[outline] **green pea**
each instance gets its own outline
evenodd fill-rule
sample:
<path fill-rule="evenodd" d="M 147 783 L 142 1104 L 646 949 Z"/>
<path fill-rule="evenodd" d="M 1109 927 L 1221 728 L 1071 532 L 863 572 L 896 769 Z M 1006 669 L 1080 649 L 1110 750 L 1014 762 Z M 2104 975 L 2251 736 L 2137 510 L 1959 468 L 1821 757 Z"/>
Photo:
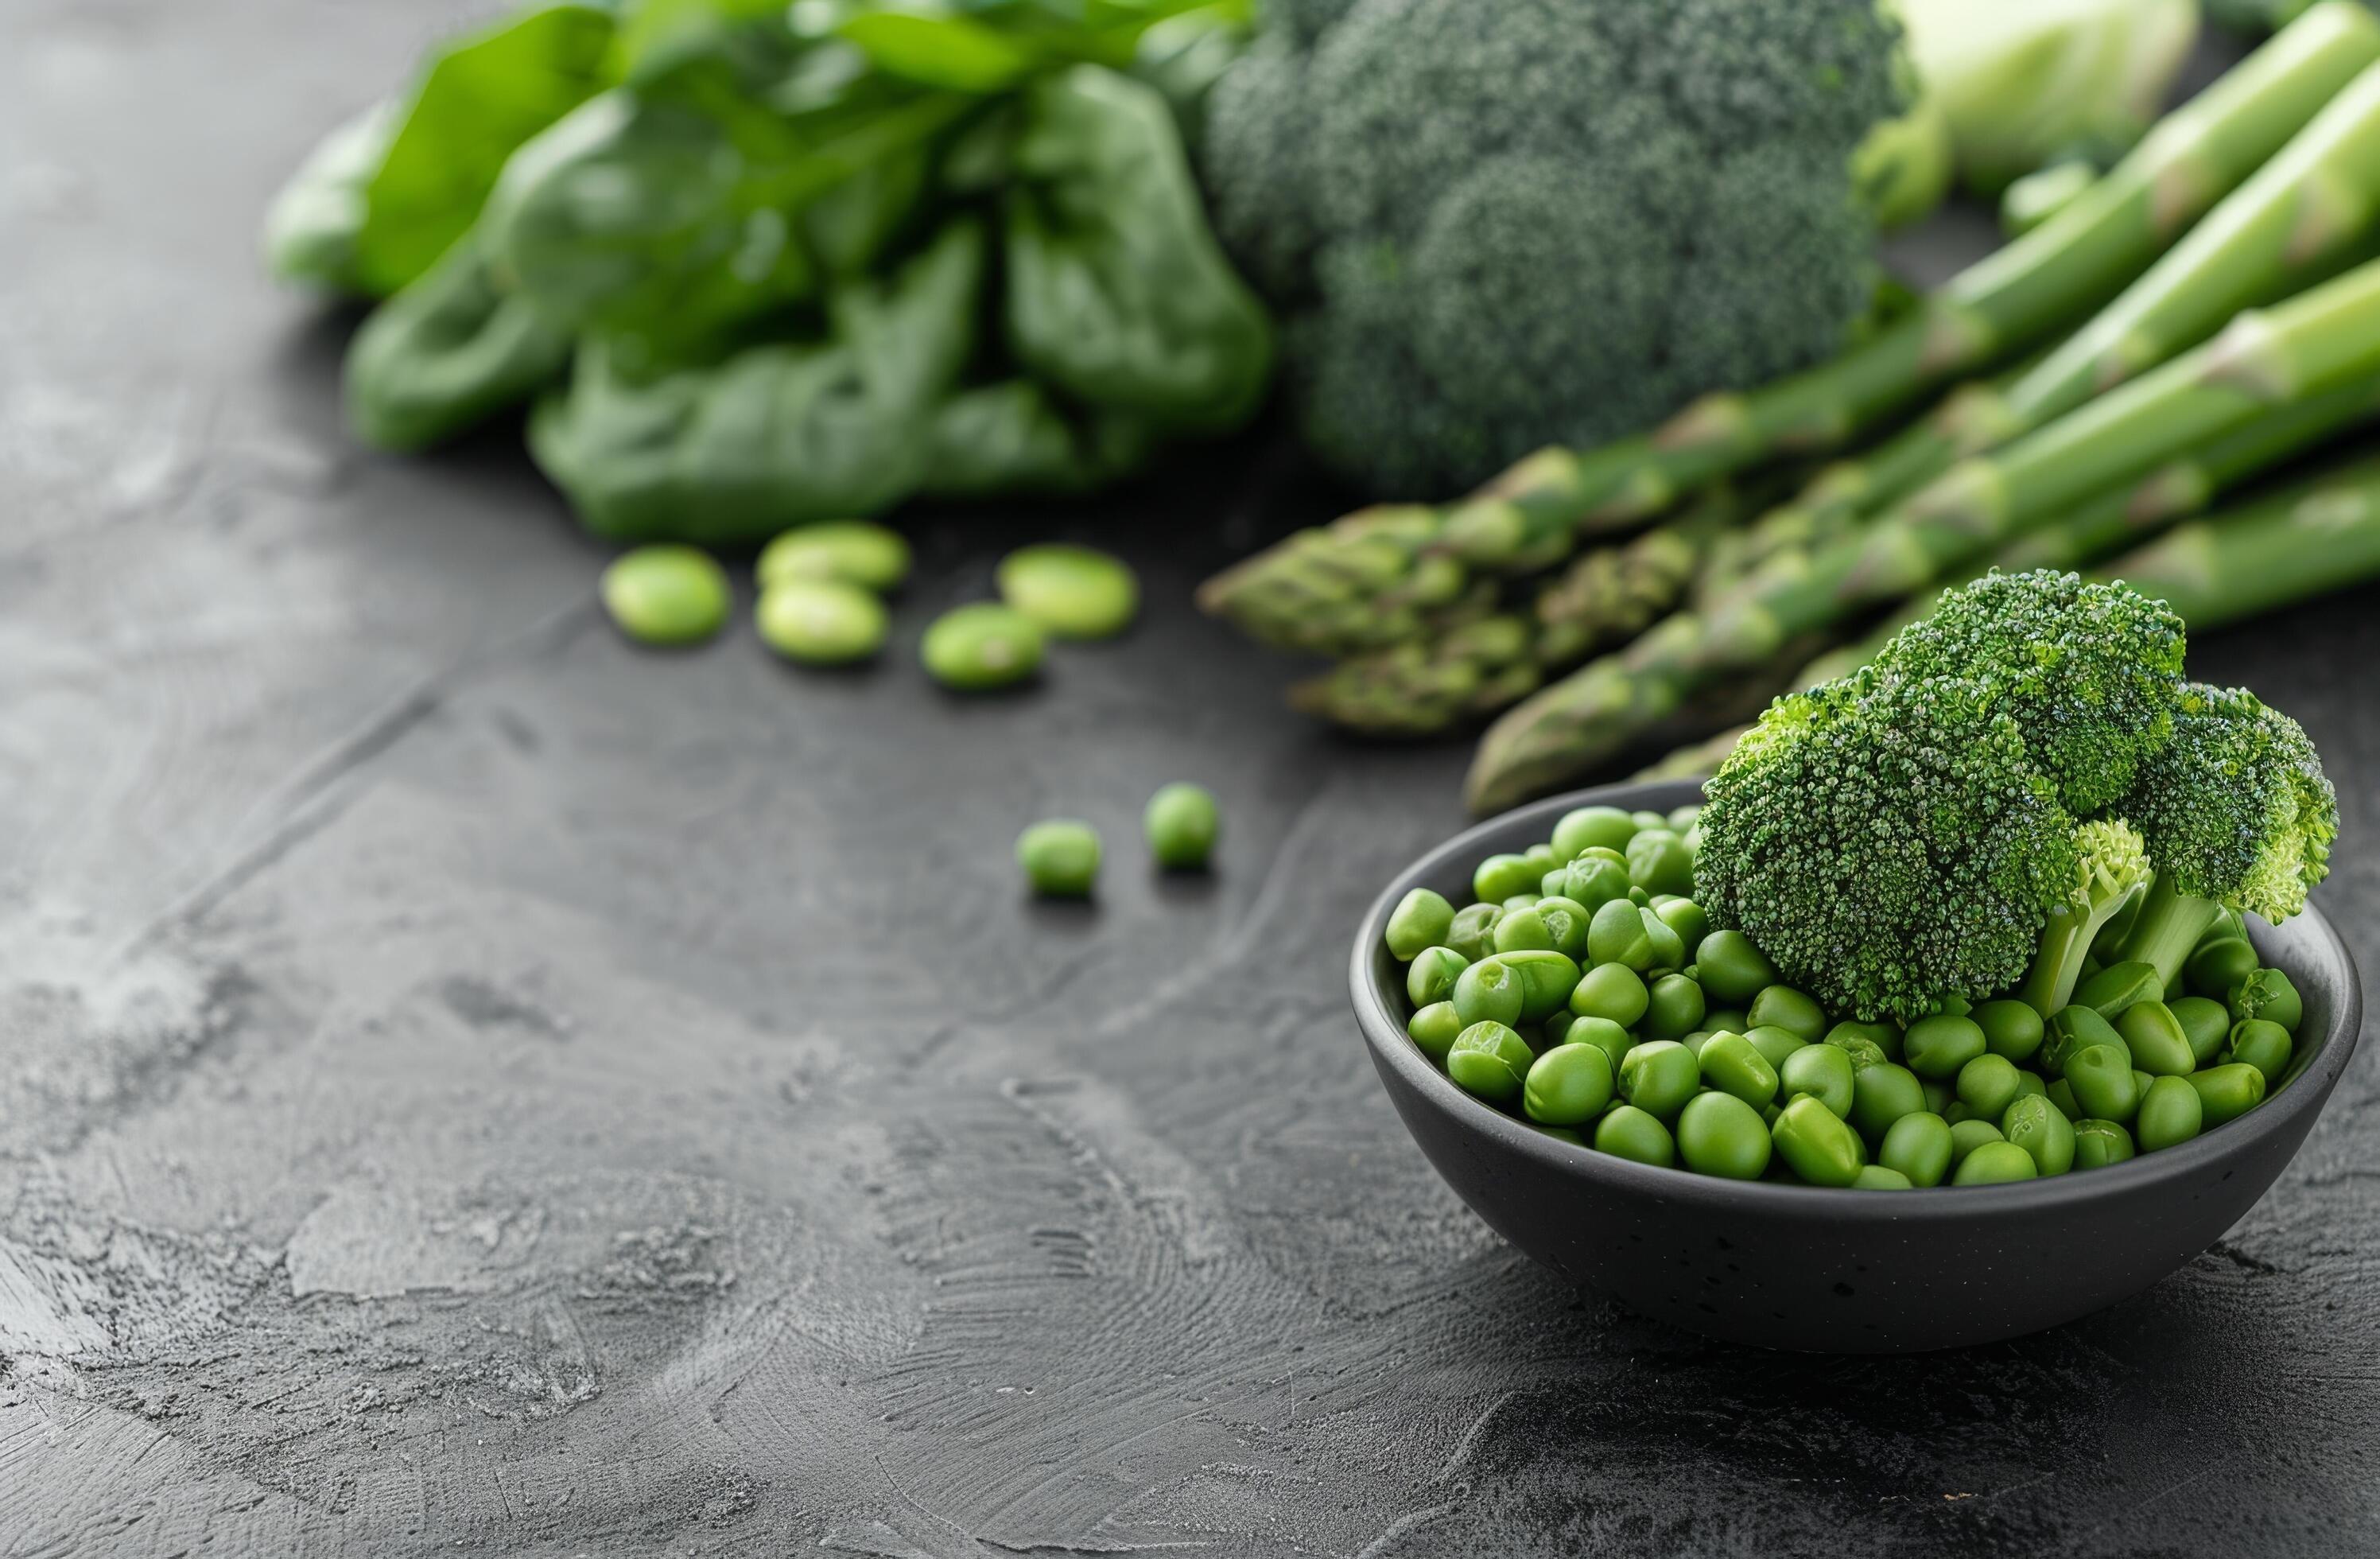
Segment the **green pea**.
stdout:
<path fill-rule="evenodd" d="M 1408 1022 L 1408 1034 L 1421 1049 L 1434 1060 L 1442 1063 L 1455 1038 L 1464 1026 L 1452 1004 L 1447 1001 L 1439 1001 L 1420 1008 Z"/>
<path fill-rule="evenodd" d="M 2046 1088 L 2046 1095 L 2056 1107 L 2071 1120 L 2087 1118 L 2074 1096 L 2070 1084 L 2062 1077 L 2048 1083 Z"/>
<path fill-rule="evenodd" d="M 1893 1124 L 1904 1116 L 1925 1112 L 1925 1102 L 1922 1086 L 1915 1075 L 1899 1064 L 1888 1062 L 1855 1070 L 1851 1122 L 1869 1141 L 1880 1141 Z"/>
<path fill-rule="evenodd" d="M 2302 1024 L 2302 1000 L 2287 973 L 2277 968 L 2265 968 L 2255 971 L 2229 993 L 2228 1005 L 2234 1022 L 2260 1018 L 2275 1022 L 2294 1033 Z"/>
<path fill-rule="evenodd" d="M 1589 1139 L 1580 1131 L 1572 1127 L 1539 1126 L 1535 1128 L 1542 1135 L 1583 1149 L 1589 1145 Z"/>
<path fill-rule="evenodd" d="M 796 663 L 817 665 L 847 664 L 872 657 L 881 650 L 890 629 L 883 603 L 864 590 L 835 580 L 794 579 L 763 588 L 754 610 L 757 636 L 773 652 Z"/>
<path fill-rule="evenodd" d="M 1415 888 L 1402 898 L 1387 922 L 1385 943 L 1393 958 L 1408 962 L 1426 948 L 1442 944 L 1451 929 L 1455 910 L 1443 896 L 1427 888 Z"/>
<path fill-rule="evenodd" d="M 2156 1077 L 2140 1101 L 2132 1129 L 2140 1151 L 2146 1152 L 2158 1151 L 2192 1139 L 2201 1133 L 2205 1110 L 2200 1095 L 2184 1075 L 2168 1075 Z"/>
<path fill-rule="evenodd" d="M 1517 1032 L 1503 1023 L 1487 1021 L 1468 1025 L 1459 1033 L 1449 1051 L 1445 1065 L 1450 1077 L 1466 1090 L 1490 1102 L 1506 1103 L 1518 1097 L 1536 1058 Z"/>
<path fill-rule="evenodd" d="M 1652 1041 L 1637 1044 L 1623 1058 L 1620 1073 L 1620 1092 L 1629 1102 L 1664 1120 L 1672 1117 L 1700 1085 L 1699 1065 L 1693 1053 L 1675 1041 Z"/>
<path fill-rule="evenodd" d="M 1863 1036 L 1852 1035 L 1825 1047 L 1839 1050 L 1849 1058 L 1854 1074 L 1877 1066 L 1893 1064 L 1882 1047 Z"/>
<path fill-rule="evenodd" d="M 1438 946 L 1425 949 L 1414 958 L 1407 970 L 1407 992 L 1412 1004 L 1417 1008 L 1450 999 L 1460 979 L 1470 966 L 1463 955 L 1447 946 Z"/>
<path fill-rule="evenodd" d="M 1451 1002 L 1464 1026 L 1491 1021 L 1510 1025 L 1520 1023 L 1525 999 L 1525 981 L 1520 970 L 1498 956 L 1491 956 L 1463 968 L 1451 990 Z"/>
<path fill-rule="evenodd" d="M 1529 908 L 1544 931 L 1552 948 L 1574 959 L 1585 956 L 1591 913 L 1582 905 L 1559 895 L 1546 895 Z"/>
<path fill-rule="evenodd" d="M 1629 813 L 1639 833 L 1647 829 L 1666 829 L 1668 825 L 1666 814 L 1647 809 L 1639 809 Z"/>
<path fill-rule="evenodd" d="M 1709 918 L 1707 912 L 1692 898 L 1677 896 L 1655 907 L 1656 915 L 1677 934 L 1684 948 L 1698 948 L 1709 932 Z"/>
<path fill-rule="evenodd" d="M 1995 1123 L 1973 1119 L 1967 1119 L 1948 1125 L 1951 1139 L 1951 1163 L 1954 1168 L 1979 1146 L 2005 1141 L 2004 1137 Z"/>
<path fill-rule="evenodd" d="M 1525 893 L 1512 895 L 1502 901 L 1500 907 L 1506 915 L 1533 907 L 1539 902 L 1541 895 L 1536 893 Z"/>
<path fill-rule="evenodd" d="M 1042 543 L 1018 549 L 1002 559 L 995 573 L 1001 598 L 1053 637 L 1073 639 L 1105 639 L 1119 633 L 1134 620 L 1140 594 L 1135 574 L 1118 558 L 1089 548 L 1060 543 Z"/>
<path fill-rule="evenodd" d="M 2108 966 L 2081 983 L 2073 994 L 2072 1004 L 2091 1008 L 2112 1021 L 2139 1002 L 2163 1001 L 2165 984 L 2153 965 L 2141 961 L 2127 961 Z"/>
<path fill-rule="evenodd" d="M 2262 1102 L 2267 1090 L 2263 1073 L 2250 1064 L 2232 1062 L 2191 1074 L 2187 1080 L 2198 1092 L 2202 1101 L 2204 1127 L 2210 1129 L 2229 1122 Z"/>
<path fill-rule="evenodd" d="M 1624 847 L 1633 883 L 1651 893 L 1687 895 L 1694 891 L 1694 857 L 1682 837 L 1665 826 L 1640 830 Z"/>
<path fill-rule="evenodd" d="M 2197 1064 L 2190 1040 L 2180 1020 L 2161 999 L 2143 1000 L 2125 1009 L 2115 1021 L 2124 1040 L 2135 1067 L 2155 1076 L 2182 1075 L 2193 1070 Z"/>
<path fill-rule="evenodd" d="M 1854 1176 L 1851 1188 L 1864 1190 L 1903 1190 L 1912 1188 L 1913 1183 L 1901 1172 L 1884 1165 L 1872 1163 L 1863 1166 Z"/>
<path fill-rule="evenodd" d="M 1682 834 L 1688 831 L 1698 821 L 1702 809 L 1700 803 L 1687 803 L 1672 810 L 1667 816 L 1668 826 Z"/>
<path fill-rule="evenodd" d="M 1607 806 L 1592 806 L 1574 810 L 1565 814 L 1555 825 L 1550 845 L 1557 855 L 1571 860 L 1591 846 L 1617 850 L 1623 849 L 1638 829 L 1628 811 Z"/>
<path fill-rule="evenodd" d="M 2065 1078 L 2083 1115 L 2128 1123 L 2137 1108 L 2139 1087 L 2126 1054 L 2117 1047 L 2094 1043 L 2068 1059 Z"/>
<path fill-rule="evenodd" d="M 1101 849 L 1099 834 L 1089 824 L 1075 820 L 1057 819 L 1036 822 L 1022 832 L 1015 845 L 1015 857 L 1036 893 L 1045 896 L 1080 897 L 1089 895 L 1100 866 Z M 1417 980 L 1409 970 L 1408 988 L 1417 1007 L 1441 998 L 1446 993 Z"/>
<path fill-rule="evenodd" d="M 1540 879 L 1540 888 L 1546 894 L 1569 898 L 1587 907 L 1590 913 L 1609 901 L 1627 897 L 1630 886 L 1625 859 L 1615 850 L 1591 847 L 1568 862 L 1552 870 Z"/>
<path fill-rule="evenodd" d="M 1601 963 L 1586 970 L 1571 994 L 1570 1009 L 1578 1016 L 1605 1018 L 1624 1029 L 1635 1027 L 1649 1009 L 1649 993 L 1642 977 L 1633 969 L 1618 963 Z"/>
<path fill-rule="evenodd" d="M 1528 846 L 1523 853 L 1524 859 L 1530 862 L 1538 878 L 1564 864 L 1548 844 L 1540 843 Z"/>
<path fill-rule="evenodd" d="M 763 589 L 795 581 L 834 581 L 879 593 L 895 589 L 906 579 L 911 565 L 910 546 L 899 533 L 874 522 L 854 520 L 817 522 L 781 533 L 763 549 L 756 564 L 756 578 Z"/>
<path fill-rule="evenodd" d="M 2019 1069 L 2005 1057 L 1986 1053 L 1969 1061 L 1958 1073 L 1954 1086 L 1959 1100 L 1967 1105 L 1973 1115 L 1997 1121 L 2020 1092 Z"/>
<path fill-rule="evenodd" d="M 1571 1044 L 1589 1044 L 1604 1052 L 1615 1077 L 1628 1052 L 1638 1042 L 1624 1028 L 1605 1018 L 1590 1017 L 1575 1017 L 1563 1034 L 1563 1042 Z"/>
<path fill-rule="evenodd" d="M 1757 1109 L 1730 1092 L 1717 1091 L 1699 1094 L 1689 1100 L 1679 1114 L 1675 1135 L 1676 1147 L 1688 1168 L 1701 1174 L 1739 1180 L 1757 1179 L 1767 1169 L 1772 1153 L 1771 1136 Z"/>
<path fill-rule="evenodd" d="M 2024 1095 L 2014 1098 L 2006 1107 L 1999 1123 L 2002 1137 L 2033 1157 L 2039 1175 L 2046 1177 L 2062 1175 L 2071 1167 L 2074 1154 L 2074 1131 L 2069 1119 L 2043 1096 Z"/>
<path fill-rule="evenodd" d="M 1802 1180 L 1815 1186 L 1844 1187 L 1853 1183 L 1864 1158 L 1864 1149 L 1852 1129 L 1816 1098 L 1806 1093 L 1788 1101 L 1770 1130 L 1774 1151 Z"/>
<path fill-rule="evenodd" d="M 2130 1132 L 2120 1123 L 2086 1117 L 2073 1122 L 2075 1136 L 2074 1169 L 2080 1170 L 2094 1169 L 2126 1161 L 2135 1156 L 2135 1147 Z"/>
<path fill-rule="evenodd" d="M 1539 1028 L 1547 1045 L 1555 1045 L 1569 1042 L 1569 1029 L 1579 1019 L 1565 1008 L 1548 1017 Z"/>
<path fill-rule="evenodd" d="M 1495 927 L 1494 943 L 1499 952 L 1532 949 L 1550 949 L 1553 945 L 1553 936 L 1535 905 L 1523 908 L 1509 908 Z"/>
<path fill-rule="evenodd" d="M 2007 1141 L 1983 1142 L 1961 1160 L 1950 1182 L 1955 1186 L 2003 1184 L 2035 1178 L 2039 1172 L 2035 1160 L 2022 1148 Z"/>
<path fill-rule="evenodd" d="M 1641 973 L 1654 968 L 1656 944 L 1648 931 L 1643 910 L 1625 898 L 1609 901 L 1597 910 L 1589 928 L 1588 951 L 1591 961 L 1597 965 L 1619 963 Z"/>
<path fill-rule="evenodd" d="M 1649 1039 L 1673 1039 L 1702 1026 L 1706 1011 L 1704 995 L 1699 985 L 1683 975 L 1674 973 L 1661 976 L 1654 981 L 1649 991 L 1647 1010 L 1642 1021 L 1643 1031 Z"/>
<path fill-rule="evenodd" d="M 1755 994 L 1746 1012 L 1749 1020 L 1754 1027 L 1769 1026 L 1784 1028 L 1808 1042 L 1817 1042 L 1828 1031 L 1829 1026 L 1819 1005 L 1804 993 L 1779 983 L 1770 983 Z"/>
<path fill-rule="evenodd" d="M 1542 873 L 1525 855 L 1517 853 L 1500 853 L 1485 858 L 1475 869 L 1473 883 L 1474 892 L 1479 900 L 1499 904 L 1518 894 L 1537 892 Z"/>
<path fill-rule="evenodd" d="M 1696 1053 L 1702 1079 L 1712 1087 L 1756 1107 L 1767 1104 L 1776 1094 L 1779 1080 L 1778 1072 L 1744 1036 L 1730 1032 L 1711 1034 Z"/>
<path fill-rule="evenodd" d="M 2221 1002 L 2203 996 L 2176 997 L 2166 1005 L 2181 1026 L 2197 1066 L 2212 1063 L 2227 1041 L 2232 1025 L 2228 1010 Z"/>
<path fill-rule="evenodd" d="M 1614 1074 L 1604 1051 L 1591 1044 L 1562 1044 L 1546 1052 L 1529 1068 L 1524 1086 L 1524 1109 L 1530 1118 L 1545 1124 L 1574 1127 L 1595 1119 L 1614 1094 Z"/>
<path fill-rule="evenodd" d="M 2025 1002 L 2001 999 L 1983 1003 L 1969 1016 L 1984 1030 L 1987 1052 L 2018 1065 L 2031 1058 L 2041 1047 L 2046 1031 L 2041 1015 Z"/>
<path fill-rule="evenodd" d="M 1524 1002 L 1522 1017 L 1528 1022 L 1540 1021 L 1566 1005 L 1581 977 L 1578 964 L 1560 952 L 1549 949 L 1523 949 L 1495 956 L 1500 961 L 1516 968 L 1524 978 Z"/>
<path fill-rule="evenodd" d="M 2123 1052 L 2129 1065 L 2129 1049 L 2117 1029 L 2095 1009 L 2073 1004 L 2051 1016 L 2047 1024 L 2047 1036 L 2040 1054 L 2044 1072 L 2052 1077 L 2062 1075 L 2071 1056 L 2084 1048 L 2100 1044 Z"/>
<path fill-rule="evenodd" d="M 1779 1083 L 1788 1101 L 1803 1094 L 1814 1098 L 1839 1118 L 1848 1118 L 1855 1097 L 1855 1070 L 1849 1054 L 1840 1047 L 1812 1043 L 1791 1053 L 1778 1070 Z"/>
<path fill-rule="evenodd" d="M 2136 1100 L 2140 1095 L 2144 1094 L 2149 1085 L 2154 1079 L 2153 1075 L 2136 1066 L 2131 1069 L 2134 1084 Z"/>
<path fill-rule="evenodd" d="M 1922 1111 L 1904 1114 L 1891 1123 L 1883 1135 L 1877 1156 L 1878 1163 L 1903 1175 L 1913 1187 L 1928 1188 L 1939 1185 L 1950 1167 L 1953 1155 L 1953 1130 L 1938 1114 Z"/>
<path fill-rule="evenodd" d="M 1948 1108 L 1954 1101 L 1954 1093 L 1949 1081 L 1920 1078 L 1928 1112 L 1945 1115 Z"/>
<path fill-rule="evenodd" d="M 2277 1086 L 2292 1057 L 2293 1041 L 2288 1030 L 2267 1018 L 2244 1020 L 2229 1030 L 2228 1050 L 2224 1060 L 2253 1066 L 2265 1078 L 2267 1092 Z"/>
<path fill-rule="evenodd" d="M 2185 967 L 2185 981 L 2192 993 L 2222 1001 L 2235 988 L 2251 977 L 2259 966 L 2259 959 L 2249 941 L 2240 936 L 2224 936 L 2202 941 L 2191 956 Z"/>
<path fill-rule="evenodd" d="M 949 688 L 965 691 L 985 691 L 1009 687 L 1033 676 L 1043 660 L 1043 639 L 1038 627 L 1006 605 L 976 602 L 946 612 L 929 626 L 921 642 L 920 658 L 929 675 Z"/>
<path fill-rule="evenodd" d="M 1774 967 L 1741 931 L 1721 930 L 1710 932 L 1695 946 L 1694 962 L 1707 996 L 1729 1004 L 1746 1005 L 1777 980 Z"/>
<path fill-rule="evenodd" d="M 1773 1068 L 1780 1069 L 1791 1054 L 1804 1047 L 1805 1041 L 1790 1030 L 1771 1025 L 1748 1027 L 1740 1030 Z"/>
<path fill-rule="evenodd" d="M 1177 781 L 1160 787 L 1150 798 L 1144 811 L 1144 833 L 1153 859 L 1162 869 L 1180 871 L 1203 870 L 1208 864 L 1220 831 L 1219 810 L 1214 797 L 1201 786 Z M 1451 925 L 1451 909 L 1442 898 L 1437 901 Z"/>
<path fill-rule="evenodd" d="M 1593 1144 L 1599 1151 L 1637 1163 L 1664 1167 L 1673 1166 L 1676 1159 L 1675 1143 L 1669 1129 L 1655 1116 L 1635 1105 L 1624 1103 L 1607 1112 L 1597 1124 Z"/>
<path fill-rule="evenodd" d="M 1893 1024 L 1879 1022 L 1864 1022 L 1848 1019 L 1835 1023 L 1820 1041 L 1851 1050 L 1855 1040 L 1871 1047 L 1887 1061 L 1898 1063 L 1902 1057 L 1904 1039 L 1902 1031 Z"/>
<path fill-rule="evenodd" d="M 1473 903 L 1457 912 L 1440 942 L 1471 962 L 1488 956 L 1495 951 L 1494 930 L 1504 912 L 1500 903 Z"/>
<path fill-rule="evenodd" d="M 709 554 L 689 545 L 664 544 L 638 547 L 618 556 L 602 572 L 600 593 L 608 613 L 625 636 L 645 644 L 672 646 L 694 643 L 715 636 L 727 618 L 732 595 L 725 573 Z"/>
<path fill-rule="evenodd" d="M 1972 1017 L 1944 1015 L 1924 1017 L 1910 1026 L 1904 1037 L 1904 1063 L 1918 1076 L 1946 1081 L 1956 1078 L 1967 1064 L 1986 1052 L 1984 1030 Z"/>

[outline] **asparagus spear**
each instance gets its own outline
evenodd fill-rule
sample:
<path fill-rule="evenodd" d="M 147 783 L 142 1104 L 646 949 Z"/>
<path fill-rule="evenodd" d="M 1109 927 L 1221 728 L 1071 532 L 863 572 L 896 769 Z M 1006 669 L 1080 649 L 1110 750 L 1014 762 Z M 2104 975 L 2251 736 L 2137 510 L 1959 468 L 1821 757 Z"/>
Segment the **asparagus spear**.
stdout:
<path fill-rule="evenodd" d="M 2258 420 L 2259 416 L 2380 371 L 2380 262 L 2372 262 L 2274 309 L 2244 312 L 2216 340 L 2134 380 L 1991 456 L 1967 459 L 1858 534 L 1812 554 L 1800 567 L 1773 566 L 1706 614 L 1678 613 L 1631 645 L 1541 690 L 1500 719 L 1484 737 L 1465 788 L 1475 810 L 1498 810 L 1625 751 L 1702 687 L 1771 660 L 1789 638 L 1826 629 L 1867 606 L 1900 596 L 2049 521 L 2079 502 Z"/>
<path fill-rule="evenodd" d="M 1391 521 L 1372 510 L 1292 538 L 1207 582 L 1199 603 L 1269 643 L 1342 653 L 1393 643 L 1417 627 L 1430 605 L 1463 597 L 1478 573 L 1526 573 L 1564 557 L 1580 536 L 1623 529 L 1667 508 L 1682 493 L 1786 452 L 1840 448 L 1940 384 L 2022 348 L 2111 298 L 2216 202 L 2262 165 L 2354 76 L 2380 56 L 2380 20 L 2349 0 L 2324 0 L 2165 121 L 2095 187 L 2041 226 L 1950 280 L 1912 313 L 1830 362 L 1754 393 L 1707 396 L 1654 432 L 1585 453 L 1554 448 L 1526 458 L 1470 499 L 1447 509 L 1398 507 Z"/>

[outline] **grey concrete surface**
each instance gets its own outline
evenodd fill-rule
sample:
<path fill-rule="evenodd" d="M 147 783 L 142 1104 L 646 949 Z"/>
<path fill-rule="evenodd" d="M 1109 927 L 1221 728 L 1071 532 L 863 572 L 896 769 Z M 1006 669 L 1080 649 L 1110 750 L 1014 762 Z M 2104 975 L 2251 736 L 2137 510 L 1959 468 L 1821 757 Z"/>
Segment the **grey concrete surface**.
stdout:
<path fill-rule="evenodd" d="M 636 653 L 604 629 L 591 594 L 599 559 L 502 431 L 434 460 L 369 457 L 341 436 L 335 364 L 346 324 L 262 283 L 250 252 L 260 206 L 317 132 L 388 84 L 454 15 L 391 2 L 8 0 L 0 31 L 0 1553 L 1106 1553 L 2350 1554 L 2380 1552 L 2380 1052 L 2366 1052 L 2297 1164 L 2227 1241 L 2145 1296 L 2057 1334 L 1947 1358 L 1840 1362 L 1740 1352 L 1669 1332 L 1565 1291 L 1498 1244 L 1432 1177 L 1382 1100 L 1342 1006 L 1343 939 L 1376 882 L 1454 825 L 1462 749 L 1367 749 L 1331 740 L 1278 707 L 1283 667 L 1190 612 L 1196 577 L 1325 503 L 1261 438 L 1200 456 L 1093 506 L 917 516 L 921 572 L 897 610 L 904 642 L 941 606 L 982 593 L 1003 546 L 1053 532 L 1112 544 L 1144 569 L 1150 608 L 1123 643 L 1061 653 L 1041 688 L 990 702 L 941 697 L 903 655 L 848 677 L 783 670 L 741 629 L 699 653 Z M 2349 832 L 2325 900 L 2369 967 L 2380 952 L 2380 590 L 2364 590 L 2196 647 L 2203 674 L 2252 682 L 2314 731 L 2340 784 Z M 1095 819 L 1116 848 L 1096 908 L 1025 903 L 1007 854 L 1018 826 L 1050 811 Z M 1130 846 L 1141 798 L 1184 775 L 1222 796 L 1229 833 L 1212 882 L 1153 881 Z"/>

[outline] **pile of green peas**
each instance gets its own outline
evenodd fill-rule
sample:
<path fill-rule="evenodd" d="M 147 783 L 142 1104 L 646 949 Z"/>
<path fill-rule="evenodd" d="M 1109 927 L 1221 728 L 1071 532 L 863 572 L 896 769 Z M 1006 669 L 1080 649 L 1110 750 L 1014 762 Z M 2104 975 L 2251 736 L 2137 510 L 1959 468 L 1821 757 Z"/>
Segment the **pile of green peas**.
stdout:
<path fill-rule="evenodd" d="M 2168 992 L 2149 964 L 2089 965 L 2071 1004 L 2046 1017 L 2017 999 L 1955 1000 L 1905 1028 L 1829 1013 L 1812 996 L 1779 981 L 1770 960 L 1740 931 L 1716 928 L 1693 895 L 1696 808 L 1663 814 L 1590 806 L 1563 815 L 1548 842 L 1479 862 L 1466 907 L 1425 888 L 1407 894 L 1389 918 L 1385 944 L 1404 969 L 1411 1040 L 1465 1090 L 1563 1140 L 1636 1162 L 1730 1178 L 1876 1190 L 2005 1183 L 2096 1168 L 2186 1141 L 2250 1110 L 2285 1080 L 2303 1014 L 2300 995 L 2283 971 L 2261 966 L 2236 917 L 2218 921 L 2188 959 L 2180 991 Z"/>

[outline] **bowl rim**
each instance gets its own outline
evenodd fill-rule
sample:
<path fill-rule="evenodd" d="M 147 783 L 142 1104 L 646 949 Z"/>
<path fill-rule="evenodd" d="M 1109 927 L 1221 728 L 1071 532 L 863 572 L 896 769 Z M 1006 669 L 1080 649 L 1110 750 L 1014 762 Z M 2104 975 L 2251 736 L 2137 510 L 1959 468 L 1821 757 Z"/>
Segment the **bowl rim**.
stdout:
<path fill-rule="evenodd" d="M 1418 1098 L 1467 1129 L 1557 1171 L 1579 1174 L 1662 1200 L 1742 1211 L 1747 1200 L 1775 1212 L 1888 1223 L 1919 1214 L 1989 1216 L 2033 1212 L 2192 1178 L 2321 1109 L 2360 1043 L 2362 1015 L 2361 980 L 2351 955 L 2326 917 L 2311 906 L 2293 920 L 2307 926 L 2341 975 L 2341 993 L 2320 1044 L 2279 1095 L 2192 1141 L 2087 1172 L 1990 1186 L 1915 1188 L 1905 1193 L 1846 1195 L 1844 1189 L 1726 1179 L 1678 1168 L 1645 1164 L 1562 1141 L 1472 1096 L 1425 1057 L 1406 1034 L 1399 1011 L 1403 993 L 1386 993 L 1373 973 L 1373 956 L 1383 944 L 1388 918 L 1407 892 L 1444 874 L 1450 866 L 1494 853 L 1513 836 L 1542 837 L 1563 812 L 1591 804 L 1666 811 L 1700 798 L 1698 781 L 1623 782 L 1564 793 L 1487 819 L 1431 848 L 1393 876 L 1360 920 L 1350 963 L 1350 990 L 1360 1030 L 1378 1065 L 1395 1070 Z"/>

